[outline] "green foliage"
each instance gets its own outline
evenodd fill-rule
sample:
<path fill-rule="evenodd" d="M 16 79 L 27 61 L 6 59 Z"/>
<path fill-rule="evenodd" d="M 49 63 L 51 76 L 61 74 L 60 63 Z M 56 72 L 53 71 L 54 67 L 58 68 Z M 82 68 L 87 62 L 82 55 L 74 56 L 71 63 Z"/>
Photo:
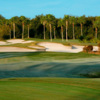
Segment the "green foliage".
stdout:
<path fill-rule="evenodd" d="M 94 72 L 94 73 L 82 74 L 80 75 L 90 78 L 100 78 L 100 72 Z"/>
<path fill-rule="evenodd" d="M 80 36 L 79 39 L 81 41 L 83 41 L 85 38 L 85 36 Z"/>
<path fill-rule="evenodd" d="M 63 19 L 59 18 L 60 19 L 55 18 L 55 16 L 51 14 L 46 14 L 48 15 L 39 15 L 32 19 L 30 19 L 24 16 L 19 16 L 21 17 L 15 16 L 10 19 L 5 19 L 1 14 L 0 17 L 0 24 L 3 29 L 1 29 L 2 32 L 0 33 L 1 39 L 4 39 L 5 36 L 2 35 L 4 34 L 8 36 L 10 29 L 11 31 L 11 35 L 13 39 L 13 23 L 15 23 L 15 30 L 16 38 L 21 38 L 22 36 L 22 23 L 24 23 L 24 37 L 26 38 L 28 35 L 28 27 L 29 25 L 29 29 L 30 37 L 33 38 L 39 38 L 43 39 L 43 32 L 44 34 L 43 25 L 47 26 L 45 27 L 45 31 L 46 39 L 49 39 L 50 35 L 49 36 L 50 30 L 49 24 L 50 25 L 51 23 L 51 31 L 53 35 L 54 31 L 54 27 L 56 30 L 55 29 L 56 34 L 56 38 L 61 38 L 61 26 L 63 26 L 64 38 L 66 38 L 66 28 L 67 26 L 68 34 L 68 38 L 71 39 L 73 38 L 73 35 L 72 24 L 76 26 L 74 27 L 75 33 L 75 37 L 76 39 L 80 39 L 81 34 L 80 34 L 82 30 L 82 33 L 85 37 L 86 41 L 93 41 L 91 40 L 95 38 L 95 29 L 93 28 L 97 28 L 97 34 L 98 32 L 97 36 L 99 40 L 100 38 L 100 19 L 99 15 L 98 17 L 86 17 L 84 16 L 78 17 L 66 15 L 65 14 Z M 4 26 L 7 25 L 8 27 L 6 31 L 5 33 L 5 29 Z M 82 29 L 80 27 L 81 23 L 82 25 Z"/>
<path fill-rule="evenodd" d="M 85 16 L 81 16 L 80 18 L 79 16 L 77 22 L 80 24 L 84 24 L 86 20 L 85 18 L 87 18 Z"/>

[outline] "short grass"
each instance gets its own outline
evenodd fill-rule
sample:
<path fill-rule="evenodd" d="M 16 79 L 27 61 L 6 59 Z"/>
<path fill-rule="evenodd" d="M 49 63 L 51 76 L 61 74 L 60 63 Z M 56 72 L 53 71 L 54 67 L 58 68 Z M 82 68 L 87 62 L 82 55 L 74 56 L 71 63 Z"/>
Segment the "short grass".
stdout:
<path fill-rule="evenodd" d="M 26 53 L 21 53 L 23 52 L 17 53 L 12 53 L 6 52 L 8 53 L 0 53 L 0 60 L 2 60 L 2 62 L 5 60 L 9 62 L 9 60 L 17 59 L 18 57 L 18 59 L 27 58 L 26 60 L 29 59 L 29 60 L 40 61 L 51 61 L 60 60 L 60 61 L 72 59 L 77 59 L 86 58 L 90 58 L 96 60 L 93 58 L 100 58 L 100 55 L 93 54 L 83 53 L 84 52 L 76 53 L 65 53 L 61 52 L 63 53 L 59 52 L 40 52 Z"/>
<path fill-rule="evenodd" d="M 11 79 L 4 79 L 0 80 L 0 100 L 100 100 L 100 79 L 77 79 L 59 78 L 15 78 Z"/>
<path fill-rule="evenodd" d="M 19 77 L 62 77 L 79 78 L 83 78 L 85 77 L 81 75 L 84 74 L 93 73 L 96 72 L 100 72 L 100 62 L 99 64 L 100 55 L 89 54 L 85 53 L 76 53 L 78 54 L 72 53 L 66 53 L 44 52 L 37 52 L 33 53 L 0 53 L 0 78 L 4 78 Z"/>
<path fill-rule="evenodd" d="M 77 39 L 73 40 L 74 39 L 69 39 L 67 42 L 64 38 L 63 42 L 62 39 L 53 39 L 52 41 L 49 39 L 44 40 L 44 39 L 31 38 L 29 39 L 26 38 L 25 40 L 33 40 L 37 42 L 49 42 L 60 43 L 66 45 L 84 45 L 82 46 L 88 45 L 92 45 L 96 46 L 98 44 L 96 43 L 87 43 L 89 42 L 85 43 L 84 43 Z"/>

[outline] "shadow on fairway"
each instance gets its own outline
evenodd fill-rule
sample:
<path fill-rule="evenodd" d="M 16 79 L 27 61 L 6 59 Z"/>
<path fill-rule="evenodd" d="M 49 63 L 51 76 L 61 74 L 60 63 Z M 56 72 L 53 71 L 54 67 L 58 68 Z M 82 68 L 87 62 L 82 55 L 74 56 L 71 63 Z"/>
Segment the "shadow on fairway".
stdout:
<path fill-rule="evenodd" d="M 50 62 L 46 63 L 36 64 L 35 65 L 24 67 L 26 68 L 21 68 L 17 70 L 15 69 L 8 68 L 7 70 L 5 69 L 6 70 L 1 70 L 0 73 L 0 78 L 5 78 L 20 77 L 60 77 L 75 78 L 86 78 L 80 75 L 84 74 L 98 72 L 100 71 L 100 64 L 88 64 L 90 63 L 85 64 L 79 63 L 81 64 L 77 63 L 60 63 L 54 62 L 50 63 L 52 62 L 48 63 Z"/>
<path fill-rule="evenodd" d="M 32 55 L 35 56 L 33 55 L 37 55 L 43 52 L 3 52 L 5 53 L 0 53 L 0 59 L 5 58 L 18 57 L 28 56 Z"/>

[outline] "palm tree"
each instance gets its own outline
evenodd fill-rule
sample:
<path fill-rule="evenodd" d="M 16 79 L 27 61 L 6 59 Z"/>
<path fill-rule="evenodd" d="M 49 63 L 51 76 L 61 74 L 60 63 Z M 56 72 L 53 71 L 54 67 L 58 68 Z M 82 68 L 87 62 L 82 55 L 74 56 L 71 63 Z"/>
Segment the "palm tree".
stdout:
<path fill-rule="evenodd" d="M 83 23 L 84 24 L 86 20 L 85 21 L 85 16 L 82 16 L 78 18 L 78 23 L 80 23 L 81 29 L 81 36 L 83 36 L 83 30 L 82 32 L 83 27 Z"/>
<path fill-rule="evenodd" d="M 45 27 L 47 20 L 46 22 L 46 17 L 42 15 L 41 20 L 42 25 L 43 24 L 44 36 L 44 41 L 45 39 Z"/>
<path fill-rule="evenodd" d="M 63 42 L 63 32 L 64 20 L 60 18 L 58 22 L 58 27 L 61 27 L 61 30 L 62 40 Z"/>
<path fill-rule="evenodd" d="M 15 23 L 19 22 L 18 21 L 18 17 L 16 15 L 14 18 L 13 16 L 10 20 L 13 26 L 13 37 L 15 40 L 16 36 Z"/>
<path fill-rule="evenodd" d="M 95 29 L 95 37 L 97 40 L 98 32 L 98 27 L 100 27 L 100 19 L 98 18 L 97 17 L 93 23 L 93 25 Z"/>
<path fill-rule="evenodd" d="M 65 23 L 66 21 L 66 26 L 65 24 L 66 28 L 66 42 L 68 39 L 68 25 L 69 19 L 69 15 L 65 15 L 64 18 Z"/>
<path fill-rule="evenodd" d="M 30 25 L 28 25 L 28 38 L 30 38 L 29 32 L 30 28 Z"/>
<path fill-rule="evenodd" d="M 73 28 L 73 39 L 75 39 L 75 33 L 74 26 L 76 22 L 76 18 L 73 16 L 71 16 L 70 19 L 70 23 L 72 24 Z"/>
<path fill-rule="evenodd" d="M 11 20 L 7 20 L 7 24 L 9 28 L 9 34 L 11 40 L 11 28 L 12 24 Z"/>
<path fill-rule="evenodd" d="M 30 27 L 31 23 L 29 22 L 31 22 L 29 18 L 28 19 L 27 17 L 26 22 L 28 29 L 28 38 L 30 38 Z"/>
<path fill-rule="evenodd" d="M 20 18 L 22 22 L 22 40 L 24 37 L 24 24 L 26 20 L 27 19 L 23 16 L 20 17 Z"/>
<path fill-rule="evenodd" d="M 54 32 L 54 39 L 56 39 L 56 34 L 55 29 L 56 31 L 56 26 L 53 26 Z"/>
<path fill-rule="evenodd" d="M 46 16 L 47 24 L 49 25 L 50 31 L 50 38 L 52 42 L 52 25 L 54 24 L 55 18 L 53 15 L 49 14 L 47 15 Z"/>

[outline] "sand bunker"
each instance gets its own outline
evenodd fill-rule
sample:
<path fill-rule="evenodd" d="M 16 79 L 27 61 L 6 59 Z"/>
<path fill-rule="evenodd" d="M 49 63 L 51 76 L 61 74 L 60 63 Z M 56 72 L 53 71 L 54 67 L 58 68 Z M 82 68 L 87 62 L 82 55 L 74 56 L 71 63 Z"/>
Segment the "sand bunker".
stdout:
<path fill-rule="evenodd" d="M 46 51 L 59 52 L 66 52 L 73 53 L 77 53 L 82 51 L 84 46 L 65 46 L 62 44 L 56 43 L 42 42 L 43 43 L 39 43 L 38 45 L 43 46 L 46 48 Z"/>
<path fill-rule="evenodd" d="M 83 51 L 84 46 L 75 46 L 77 45 L 69 46 L 65 46 L 62 44 L 56 43 L 42 42 L 43 43 L 39 43 L 38 45 L 43 46 L 46 48 L 46 51 L 59 52 L 65 52 L 74 53 L 78 53 Z M 97 51 L 98 49 L 97 45 L 96 47 L 95 45 L 93 51 Z"/>
<path fill-rule="evenodd" d="M 9 43 L 2 41 L 0 41 L 0 45 L 9 45 Z"/>
<path fill-rule="evenodd" d="M 16 47 L 0 47 L 0 52 L 36 52 L 36 50 L 29 49 Z"/>
<path fill-rule="evenodd" d="M 27 41 L 20 39 L 13 39 L 11 40 L 7 40 L 8 43 L 12 44 L 23 43 L 21 44 L 27 43 L 31 43 L 35 41 Z"/>
<path fill-rule="evenodd" d="M 35 42 L 33 41 L 27 41 L 20 39 L 12 39 L 10 40 L 5 41 L 7 42 L 1 41 L 0 40 L 0 45 L 8 45 L 20 43 L 22 44 Z"/>

